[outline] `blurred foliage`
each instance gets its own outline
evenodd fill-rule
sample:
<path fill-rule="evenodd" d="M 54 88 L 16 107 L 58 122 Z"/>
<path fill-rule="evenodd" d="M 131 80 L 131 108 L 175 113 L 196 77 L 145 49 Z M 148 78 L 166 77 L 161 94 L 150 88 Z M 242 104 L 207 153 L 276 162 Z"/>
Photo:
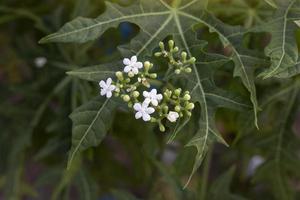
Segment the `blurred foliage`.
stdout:
<path fill-rule="evenodd" d="M 130 113 L 120 110 L 116 113 L 112 126 L 101 145 L 88 149 L 74 161 L 70 169 L 66 169 L 68 152 L 71 145 L 72 123 L 68 116 L 76 108 L 94 98 L 99 93 L 97 84 L 84 81 L 70 76 L 66 76 L 66 72 L 101 63 L 111 62 L 120 57 L 117 46 L 127 43 L 138 33 L 138 27 L 127 22 L 107 31 L 96 41 L 83 44 L 59 44 L 39 45 L 38 42 L 42 37 L 58 30 L 62 25 L 78 16 L 95 17 L 105 10 L 104 2 L 96 0 L 0 0 L 0 167 L 0 199 L 10 200 L 27 199 L 37 199 L 130 200 L 141 199 L 174 200 L 189 199 L 193 200 L 274 199 L 300 199 L 300 167 L 299 148 L 300 126 L 299 91 L 300 85 L 299 76 L 284 80 L 273 79 L 256 81 L 259 106 L 264 111 L 259 114 L 259 131 L 254 126 L 250 112 L 239 113 L 225 109 L 219 109 L 216 116 L 217 127 L 230 147 L 215 144 L 210 148 L 203 164 L 193 178 L 187 190 L 182 189 L 192 168 L 195 151 L 191 148 L 183 148 L 194 127 L 190 122 L 172 144 L 165 144 L 168 136 L 158 131 L 156 127 L 136 121 Z M 261 23 L 271 16 L 275 11 L 268 1 L 257 0 L 210 0 L 207 8 L 225 23 L 251 28 Z M 248 95 L 238 79 L 232 79 L 233 65 L 227 64 L 215 74 L 217 86 Z M 270 42 L 270 35 L 262 33 L 252 33 L 244 37 L 244 45 L 251 49 L 261 51 Z M 226 56 L 230 50 L 222 48 L 221 42 L 214 33 L 210 33 L 205 27 L 199 30 L 200 38 L 209 41 L 208 52 L 221 52 Z M 125 7 L 134 1 L 127 0 L 112 0 Z M 42 58 L 46 59 L 45 65 L 37 62 Z M 262 164 L 257 166 L 257 160 L 261 160 Z M 299 32 L 296 39 L 299 43 Z"/>

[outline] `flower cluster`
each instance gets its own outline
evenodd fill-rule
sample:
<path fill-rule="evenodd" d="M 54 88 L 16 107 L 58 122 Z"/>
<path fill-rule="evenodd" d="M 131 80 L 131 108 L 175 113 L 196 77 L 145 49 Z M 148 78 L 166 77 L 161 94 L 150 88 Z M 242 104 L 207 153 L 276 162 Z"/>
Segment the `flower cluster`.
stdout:
<path fill-rule="evenodd" d="M 171 69 L 174 69 L 175 74 L 179 74 L 183 72 L 190 73 L 192 72 L 192 68 L 190 66 L 195 63 L 196 59 L 197 58 L 193 57 L 187 58 L 187 52 L 183 51 L 180 54 L 179 49 L 175 44 L 173 40 L 169 40 L 168 45 L 168 51 L 166 48 L 164 43 L 162 42 L 159 43 L 159 46 L 161 51 L 155 53 L 155 56 L 158 57 L 163 57 L 168 58 Z"/>
<path fill-rule="evenodd" d="M 125 57 L 123 61 L 124 67 L 123 72 L 121 71 L 116 72 L 116 82 L 109 78 L 105 81 L 102 80 L 98 83 L 101 89 L 100 94 L 110 99 L 114 93 L 114 97 L 119 97 L 123 99 L 123 101 L 127 103 L 129 108 L 133 108 L 135 112 L 135 119 L 141 119 L 158 124 L 161 131 L 165 131 L 164 123 L 167 120 L 172 123 L 176 122 L 179 118 L 191 116 L 191 112 L 194 107 L 194 103 L 190 102 L 191 98 L 189 91 L 184 91 L 180 88 L 172 90 L 165 88 L 161 94 L 156 89 L 151 87 L 151 83 L 157 81 L 157 74 L 150 72 L 153 67 L 152 63 L 148 61 L 143 63 L 138 60 L 137 56 L 132 56 L 130 59 Z M 159 43 L 162 51 L 155 54 L 155 56 L 159 54 L 169 58 L 169 62 L 176 75 L 177 74 L 176 70 L 188 73 L 192 71 L 189 65 L 194 63 L 196 61 L 193 57 L 187 60 L 186 52 L 181 52 L 182 58 L 175 61 L 174 52 L 179 52 L 178 47 L 174 47 L 174 41 L 170 40 L 169 43 L 169 51 L 165 51 L 163 42 Z"/>

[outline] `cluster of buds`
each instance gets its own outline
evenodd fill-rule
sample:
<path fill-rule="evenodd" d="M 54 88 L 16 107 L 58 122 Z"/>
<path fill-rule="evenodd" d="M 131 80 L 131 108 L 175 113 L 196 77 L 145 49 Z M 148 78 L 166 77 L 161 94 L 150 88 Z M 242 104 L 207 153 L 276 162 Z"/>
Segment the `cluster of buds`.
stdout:
<path fill-rule="evenodd" d="M 157 57 L 161 57 L 167 58 L 171 68 L 174 69 L 175 74 L 179 74 L 183 72 L 187 73 L 191 73 L 192 72 L 192 68 L 190 66 L 194 64 L 196 62 L 196 58 L 194 57 L 187 58 L 188 55 L 187 52 L 183 51 L 180 52 L 178 47 L 176 46 L 173 40 L 169 40 L 168 43 L 168 48 L 166 48 L 164 43 L 162 42 L 159 43 L 160 51 L 155 53 L 154 55 Z"/>
<path fill-rule="evenodd" d="M 164 125 L 167 120 L 172 123 L 176 122 L 179 118 L 191 116 L 191 112 L 195 105 L 190 101 L 191 97 L 189 91 L 184 91 L 180 88 L 172 90 L 165 88 L 161 95 L 156 89 L 151 87 L 151 83 L 157 81 L 157 74 L 151 72 L 153 65 L 151 62 L 147 61 L 143 63 L 138 61 L 137 56 L 132 56 L 130 59 L 126 58 L 123 61 L 124 67 L 123 71 L 116 72 L 116 79 L 114 82 L 111 77 L 104 81 L 100 81 L 99 84 L 101 89 L 100 94 L 109 98 L 113 96 L 121 98 L 131 108 L 135 111 L 135 118 L 158 124 L 160 131 L 165 132 L 165 127 Z M 169 64 L 174 66 L 179 66 L 177 63 L 182 62 L 181 68 L 188 72 L 186 65 L 186 58 Z M 178 49 L 178 47 L 174 47 L 174 42 L 168 42 L 173 52 L 175 48 Z"/>

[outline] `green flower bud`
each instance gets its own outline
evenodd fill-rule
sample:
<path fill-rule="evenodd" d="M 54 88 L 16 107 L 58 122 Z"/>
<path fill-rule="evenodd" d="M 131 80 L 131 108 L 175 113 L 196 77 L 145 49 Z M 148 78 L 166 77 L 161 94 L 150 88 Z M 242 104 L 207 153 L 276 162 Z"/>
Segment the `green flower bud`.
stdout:
<path fill-rule="evenodd" d="M 169 40 L 168 42 L 170 50 L 172 50 L 174 46 L 174 41 L 173 40 Z"/>
<path fill-rule="evenodd" d="M 132 95 L 134 98 L 138 98 L 140 94 L 138 91 L 134 91 L 132 94 Z"/>
<path fill-rule="evenodd" d="M 183 51 L 181 54 L 183 61 L 186 61 L 187 55 L 187 53 Z"/>
<path fill-rule="evenodd" d="M 180 118 L 183 117 L 183 113 L 181 111 L 179 114 Z"/>
<path fill-rule="evenodd" d="M 162 52 L 157 52 L 154 54 L 156 57 L 160 57 L 162 54 Z"/>
<path fill-rule="evenodd" d="M 180 69 L 176 69 L 175 72 L 175 74 L 180 74 L 181 72 L 181 70 Z"/>
<path fill-rule="evenodd" d="M 185 68 L 185 72 L 187 73 L 191 73 L 192 71 L 193 70 L 189 67 L 187 68 Z"/>
<path fill-rule="evenodd" d="M 166 114 L 167 113 L 169 108 L 168 107 L 166 104 L 163 108 L 163 110 Z"/>
<path fill-rule="evenodd" d="M 193 58 L 190 58 L 189 62 L 193 64 L 196 62 L 196 58 L 195 57 L 191 57 Z"/>
<path fill-rule="evenodd" d="M 128 78 L 124 80 L 126 81 L 124 82 L 129 83 L 131 81 L 130 78 Z"/>
<path fill-rule="evenodd" d="M 157 78 L 157 74 L 155 73 L 153 73 L 149 75 L 151 77 L 149 78 L 156 79 Z"/>
<path fill-rule="evenodd" d="M 184 98 L 185 101 L 189 101 L 191 98 L 191 97 L 189 94 L 185 94 L 183 98 Z"/>
<path fill-rule="evenodd" d="M 175 106 L 175 110 L 176 112 L 180 112 L 181 108 L 180 106 Z"/>
<path fill-rule="evenodd" d="M 133 106 L 132 102 L 129 102 L 128 105 L 129 108 L 132 108 Z"/>
<path fill-rule="evenodd" d="M 189 103 L 186 107 L 186 109 L 190 110 L 194 109 L 194 103 Z"/>
<path fill-rule="evenodd" d="M 150 122 L 156 122 L 157 121 L 156 118 L 152 117 L 151 118 Z"/>
<path fill-rule="evenodd" d="M 130 100 L 130 99 L 129 95 L 125 95 L 124 94 L 123 99 L 125 102 L 129 102 Z"/>
<path fill-rule="evenodd" d="M 118 93 L 120 92 L 120 89 L 117 87 L 116 86 L 115 92 Z"/>
<path fill-rule="evenodd" d="M 128 75 L 130 78 L 134 77 L 134 73 L 133 72 L 129 72 Z"/>
<path fill-rule="evenodd" d="M 164 43 L 163 42 L 159 42 L 159 47 L 162 49 L 160 50 L 164 50 Z"/>
<path fill-rule="evenodd" d="M 192 113 L 188 111 L 186 113 L 188 117 L 191 117 L 192 115 Z"/>
<path fill-rule="evenodd" d="M 179 50 L 180 49 L 176 46 L 175 48 L 174 46 L 173 52 L 178 52 Z"/>
<path fill-rule="evenodd" d="M 178 96 L 181 94 L 182 90 L 181 88 L 177 88 L 174 92 L 175 95 Z"/>
<path fill-rule="evenodd" d="M 164 125 L 160 124 L 159 127 L 159 128 L 161 132 L 165 132 L 165 128 Z"/>
<path fill-rule="evenodd" d="M 118 79 L 118 80 L 123 81 L 124 80 L 123 73 L 121 71 L 117 71 L 115 74 Z"/>
<path fill-rule="evenodd" d="M 144 62 L 144 67 L 146 71 L 150 71 L 149 70 L 151 67 L 151 63 L 149 61 L 145 61 L 147 62 Z"/>

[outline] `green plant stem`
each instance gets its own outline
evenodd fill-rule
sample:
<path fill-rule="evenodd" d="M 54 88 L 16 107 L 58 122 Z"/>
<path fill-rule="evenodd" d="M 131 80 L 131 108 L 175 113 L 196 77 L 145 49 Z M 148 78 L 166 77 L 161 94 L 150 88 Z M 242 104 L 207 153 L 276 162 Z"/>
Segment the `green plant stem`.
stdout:
<path fill-rule="evenodd" d="M 205 200 L 206 198 L 207 187 L 209 175 L 211 162 L 213 151 L 213 143 L 212 145 L 208 151 L 205 161 L 203 169 L 202 179 L 200 187 L 200 192 L 199 199 L 201 200 Z"/>
<path fill-rule="evenodd" d="M 181 0 L 174 0 L 172 3 L 172 7 L 174 8 L 178 8 L 181 3 Z"/>

